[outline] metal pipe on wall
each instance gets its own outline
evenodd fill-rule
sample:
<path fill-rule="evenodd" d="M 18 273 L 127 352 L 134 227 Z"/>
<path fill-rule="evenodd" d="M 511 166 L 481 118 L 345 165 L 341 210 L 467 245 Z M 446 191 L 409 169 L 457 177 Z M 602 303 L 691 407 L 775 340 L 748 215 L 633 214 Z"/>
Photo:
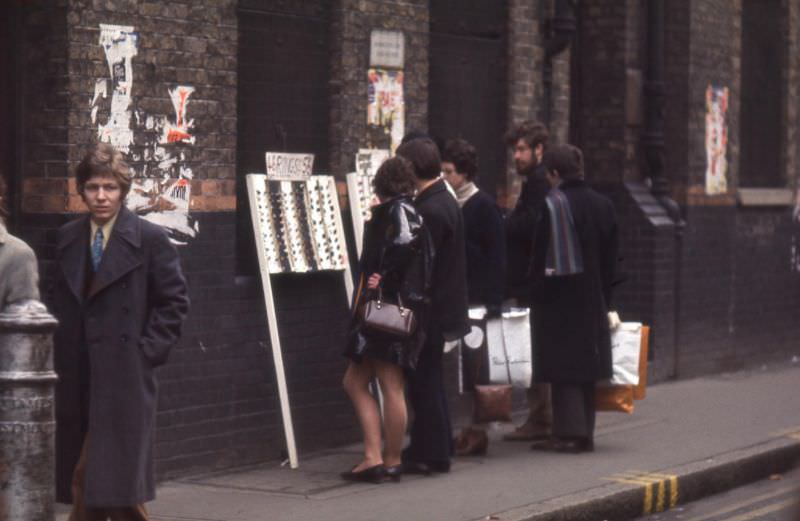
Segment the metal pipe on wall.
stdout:
<path fill-rule="evenodd" d="M 665 109 L 666 89 L 664 81 L 664 0 L 649 0 L 646 4 L 647 27 L 645 77 L 643 86 L 645 103 L 645 124 L 641 139 L 650 178 L 652 182 L 651 191 L 675 224 L 675 251 L 673 297 L 673 356 L 672 377 L 678 377 L 680 361 L 680 343 L 679 331 L 682 252 L 685 223 L 680 206 L 671 196 L 669 180 L 664 170 L 665 128 Z"/>
<path fill-rule="evenodd" d="M 553 67 L 553 59 L 559 54 L 568 48 L 572 42 L 576 29 L 576 19 L 575 14 L 576 0 L 555 0 L 553 17 L 548 21 L 550 37 L 545 42 L 545 53 L 543 67 L 543 122 L 548 128 L 551 126 L 552 112 Z"/>

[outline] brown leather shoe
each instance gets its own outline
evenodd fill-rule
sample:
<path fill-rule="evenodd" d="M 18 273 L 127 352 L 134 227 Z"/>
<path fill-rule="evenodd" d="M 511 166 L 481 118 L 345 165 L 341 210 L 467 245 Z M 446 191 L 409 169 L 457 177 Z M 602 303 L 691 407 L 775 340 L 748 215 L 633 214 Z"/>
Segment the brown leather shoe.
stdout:
<path fill-rule="evenodd" d="M 489 440 L 487 434 L 484 430 L 472 427 L 465 427 L 454 440 L 455 452 L 455 456 L 484 455 L 487 453 Z"/>
<path fill-rule="evenodd" d="M 550 433 L 547 428 L 530 426 L 530 424 L 524 424 L 513 431 L 504 435 L 503 438 L 504 441 L 537 441 L 548 440 L 550 437 Z"/>

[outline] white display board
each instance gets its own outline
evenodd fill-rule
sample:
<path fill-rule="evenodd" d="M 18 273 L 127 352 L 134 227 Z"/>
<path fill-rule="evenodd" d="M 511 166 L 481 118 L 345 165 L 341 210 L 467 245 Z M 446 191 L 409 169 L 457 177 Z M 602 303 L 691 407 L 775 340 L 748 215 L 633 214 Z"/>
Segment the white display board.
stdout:
<path fill-rule="evenodd" d="M 355 157 L 356 171 L 346 175 L 348 196 L 357 254 L 360 256 L 362 251 L 364 225 L 371 217 L 371 207 L 378 203 L 372 187 L 372 182 L 378 169 L 383 162 L 391 156 L 389 150 L 381 149 L 360 149 Z"/>
<path fill-rule="evenodd" d="M 298 468 L 298 459 L 271 282 L 271 274 L 298 273 L 328 270 L 342 271 L 348 304 L 352 299 L 353 286 L 335 182 L 332 176 L 312 176 L 305 181 L 270 181 L 265 174 L 248 174 L 246 178 L 250 208 L 258 256 L 268 323 L 288 453 L 291 468 Z"/>

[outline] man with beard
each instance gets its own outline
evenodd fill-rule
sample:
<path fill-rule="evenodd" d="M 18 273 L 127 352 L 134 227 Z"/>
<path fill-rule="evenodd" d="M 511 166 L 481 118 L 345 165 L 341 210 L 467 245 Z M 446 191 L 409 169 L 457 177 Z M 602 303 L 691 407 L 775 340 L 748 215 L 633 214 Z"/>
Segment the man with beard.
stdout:
<path fill-rule="evenodd" d="M 522 178 L 523 184 L 516 206 L 506 220 L 507 262 L 507 284 L 506 297 L 516 300 L 518 304 L 528 306 L 530 297 L 530 269 L 536 224 L 545 205 L 545 198 L 549 190 L 546 172 L 542 160 L 549 138 L 548 130 L 543 124 L 532 121 L 524 121 L 513 128 L 506 135 L 506 141 L 512 149 L 516 171 Z M 552 410 L 549 383 L 532 383 L 527 395 L 529 408 L 528 418 L 522 425 L 503 437 L 508 441 L 535 441 L 549 438 L 552 424 Z"/>

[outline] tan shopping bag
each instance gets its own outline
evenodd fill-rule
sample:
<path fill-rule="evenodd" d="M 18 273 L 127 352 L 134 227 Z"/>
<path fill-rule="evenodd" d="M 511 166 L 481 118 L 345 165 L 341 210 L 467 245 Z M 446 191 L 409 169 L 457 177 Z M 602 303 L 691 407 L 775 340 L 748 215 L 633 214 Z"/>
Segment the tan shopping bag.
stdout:
<path fill-rule="evenodd" d="M 622 412 L 630 414 L 634 411 L 633 396 L 633 386 L 627 385 L 605 385 L 601 384 L 596 387 L 595 396 L 595 405 L 597 411 L 601 411 Z"/>
<path fill-rule="evenodd" d="M 639 363 L 639 382 L 637 386 L 625 385 L 610 385 L 603 383 L 597 385 L 595 397 L 595 403 L 597 411 L 607 411 L 622 412 L 630 414 L 633 413 L 634 407 L 633 400 L 643 400 L 646 395 L 647 373 L 647 362 L 649 342 L 649 326 L 642 326 L 641 331 L 641 339 Z"/>
<path fill-rule="evenodd" d="M 633 400 L 643 400 L 646 396 L 647 374 L 649 339 L 650 326 L 643 326 L 641 332 L 642 336 L 641 347 L 641 352 L 639 360 L 639 384 L 633 387 Z"/>

